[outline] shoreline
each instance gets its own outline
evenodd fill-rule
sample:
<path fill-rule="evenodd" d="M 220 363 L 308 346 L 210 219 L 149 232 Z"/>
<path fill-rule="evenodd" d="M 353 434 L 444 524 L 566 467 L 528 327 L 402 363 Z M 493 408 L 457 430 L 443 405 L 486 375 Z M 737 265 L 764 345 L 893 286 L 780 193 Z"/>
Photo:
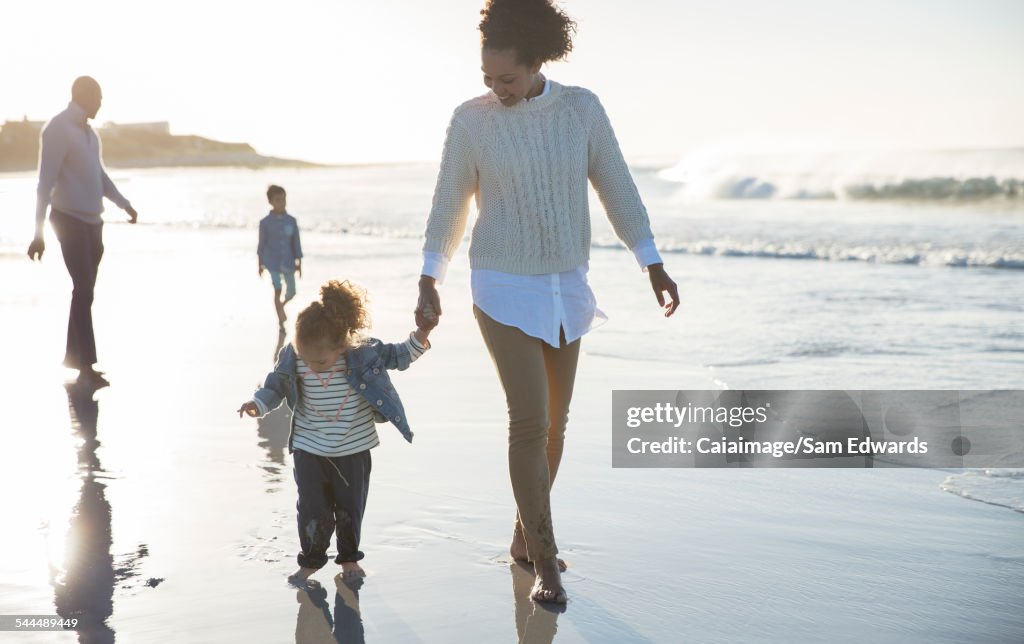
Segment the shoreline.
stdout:
<path fill-rule="evenodd" d="M 1024 623 L 1014 604 L 1024 592 L 1023 514 L 953 496 L 940 488 L 945 471 L 612 469 L 611 392 L 620 389 L 849 388 L 871 381 L 884 388 L 914 376 L 934 386 L 948 369 L 944 353 L 925 343 L 922 357 L 833 351 L 829 345 L 805 347 L 802 328 L 844 328 L 843 339 L 857 349 L 857 312 L 881 309 L 837 306 L 831 297 L 901 287 L 902 267 L 826 264 L 815 274 L 778 262 L 672 257 L 684 294 L 683 318 L 660 319 L 643 275 L 626 250 L 592 252 L 590 274 L 607 322 L 584 340 L 563 461 L 551 503 L 570 602 L 565 612 L 551 612 L 525 599 L 530 579 L 507 562 L 514 508 L 508 477 L 505 401 L 471 313 L 469 266 L 463 254 L 451 265 L 442 292 L 446 318 L 431 336 L 432 350 L 394 379 L 417 439 L 409 446 L 392 427 L 381 427 L 363 535 L 368 577 L 357 591 L 336 583 L 334 564 L 316 575 L 325 593 L 305 593 L 286 586 L 297 552 L 295 490 L 283 419 L 239 419 L 234 411 L 271 368 L 278 337 L 267 278 L 256 277 L 253 230 L 174 228 L 110 225 L 94 306 L 100 363 L 113 384 L 95 395 L 94 414 L 71 412 L 60 365 L 71 284 L 55 245 L 42 263 L 7 261 L 10 359 L 21 367 L 0 376 L 13 398 L 31 402 L 4 407 L 9 436 L 7 467 L 0 470 L 6 548 L 0 558 L 0 612 L 46 614 L 72 600 L 106 618 L 104 627 L 124 641 L 331 641 L 341 630 L 374 641 L 470 642 L 525 638 L 530 642 L 821 641 L 943 642 L 1020 640 Z M 368 288 L 376 337 L 396 342 L 409 332 L 420 260 L 419 241 L 311 232 L 302 241 L 308 257 L 291 318 L 327 278 L 345 277 Z M 1005 277 L 948 271 L 923 274 L 921 280 L 941 279 L 942 295 L 960 303 L 964 293 L 999 303 L 979 286 Z M 904 312 L 924 305 L 912 299 L 889 306 L 900 315 L 867 329 L 887 343 L 905 341 L 891 329 L 922 328 Z M 1020 386 L 1003 368 L 974 375 L 983 386 Z M 957 306 L 956 316 L 982 315 L 989 325 L 1003 320 L 990 310 Z M 760 357 L 774 361 L 747 366 L 708 366 Z M 36 641 L 75 641 L 76 635 L 46 633 Z M 94 418 L 95 434 L 78 429 L 82 418 Z M 218 173 L 208 183 L 222 192 L 227 182 Z M 153 198 L 173 212 L 177 204 Z"/>

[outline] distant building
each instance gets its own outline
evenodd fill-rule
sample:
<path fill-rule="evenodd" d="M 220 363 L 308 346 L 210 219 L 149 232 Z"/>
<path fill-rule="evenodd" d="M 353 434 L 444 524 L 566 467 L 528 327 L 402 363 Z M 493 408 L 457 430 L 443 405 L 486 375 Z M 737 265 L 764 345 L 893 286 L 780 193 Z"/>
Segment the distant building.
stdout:
<path fill-rule="evenodd" d="M 261 156 L 249 144 L 223 142 L 192 135 L 171 135 L 169 121 L 141 123 L 118 123 L 108 122 L 98 129 L 103 145 L 103 162 L 110 167 L 162 167 L 217 166 L 258 167 L 280 166 L 301 167 L 310 165 L 303 162 Z M 45 121 L 30 121 L 27 117 L 19 121 L 6 121 L 0 129 L 0 172 L 19 172 L 30 171 L 38 167 L 41 131 L 45 125 Z"/>
<path fill-rule="evenodd" d="M 159 122 L 131 123 L 121 123 L 107 122 L 100 128 L 103 133 L 108 133 L 116 135 L 143 132 L 165 135 L 170 135 L 170 129 L 169 122 L 165 121 Z"/>
<path fill-rule="evenodd" d="M 0 144 L 5 144 L 9 145 L 28 140 L 38 140 L 41 130 L 45 124 L 45 121 L 31 121 L 26 117 L 19 121 L 6 121 L 0 129 Z"/>

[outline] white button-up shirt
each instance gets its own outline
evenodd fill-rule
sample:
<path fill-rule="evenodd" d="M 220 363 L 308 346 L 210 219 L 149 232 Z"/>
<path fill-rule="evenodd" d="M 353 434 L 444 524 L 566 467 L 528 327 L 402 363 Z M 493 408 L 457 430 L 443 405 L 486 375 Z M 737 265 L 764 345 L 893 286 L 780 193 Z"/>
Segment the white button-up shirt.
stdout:
<path fill-rule="evenodd" d="M 555 348 L 560 347 L 560 333 L 564 331 L 566 343 L 570 343 L 607 321 L 607 317 L 597 306 L 596 299 L 587 281 L 588 263 L 574 269 L 552 274 L 522 275 L 487 269 L 471 269 L 472 298 L 475 305 L 497 322 L 518 328 L 528 335 L 538 338 Z M 449 260 L 441 253 L 424 251 L 422 273 L 443 283 Z M 631 249 L 639 265 L 643 268 L 662 261 L 653 240 L 647 239 L 639 242 Z M 546 79 L 541 95 L 528 100 L 541 100 L 549 94 L 550 83 Z"/>

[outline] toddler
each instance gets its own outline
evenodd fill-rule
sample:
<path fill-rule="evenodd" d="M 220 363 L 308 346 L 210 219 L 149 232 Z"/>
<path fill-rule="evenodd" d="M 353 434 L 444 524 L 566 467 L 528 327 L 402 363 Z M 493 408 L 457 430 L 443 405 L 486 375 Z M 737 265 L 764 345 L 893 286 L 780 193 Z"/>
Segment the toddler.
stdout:
<path fill-rule="evenodd" d="M 296 319 L 295 342 L 282 348 L 273 372 L 267 375 L 264 386 L 237 410 L 239 415 L 262 416 L 286 402 L 292 411 L 289 451 L 293 453 L 294 475 L 298 490 L 299 569 L 288 578 L 297 587 L 307 587 L 307 578 L 327 563 L 331 535 L 336 533 L 338 554 L 335 561 L 342 566 L 344 577 L 366 575 L 359 563 L 365 555 L 359 550 L 362 519 L 366 504 L 371 463 L 370 450 L 380 444 L 374 423 L 386 422 L 394 425 L 410 443 L 413 437 L 400 400 L 386 371 L 393 369 L 404 370 L 430 347 L 428 336 L 438 319 L 434 316 L 422 319 L 406 341 L 389 345 L 361 333 L 370 326 L 364 291 L 350 283 L 331 280 L 320 289 L 320 300 L 310 304 Z"/>

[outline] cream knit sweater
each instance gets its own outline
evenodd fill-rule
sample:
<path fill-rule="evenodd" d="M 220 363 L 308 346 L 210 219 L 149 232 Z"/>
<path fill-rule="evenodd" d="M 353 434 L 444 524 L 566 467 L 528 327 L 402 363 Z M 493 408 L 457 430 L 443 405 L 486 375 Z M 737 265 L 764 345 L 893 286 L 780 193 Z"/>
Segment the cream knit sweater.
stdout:
<path fill-rule="evenodd" d="M 542 101 L 522 101 L 511 107 L 503 107 L 492 92 L 467 101 L 455 110 L 448 129 L 431 212 L 426 226 L 424 251 L 440 252 L 450 259 L 461 241 L 467 225 L 470 197 L 476 197 L 479 214 L 473 228 L 469 253 L 471 267 L 521 274 L 556 273 L 576 268 L 588 260 L 591 238 L 587 180 L 592 181 L 616 234 L 630 248 L 643 239 L 653 238 L 648 216 L 621 152 L 609 120 L 596 95 L 583 88 L 561 85 L 551 80 L 550 96 Z"/>

